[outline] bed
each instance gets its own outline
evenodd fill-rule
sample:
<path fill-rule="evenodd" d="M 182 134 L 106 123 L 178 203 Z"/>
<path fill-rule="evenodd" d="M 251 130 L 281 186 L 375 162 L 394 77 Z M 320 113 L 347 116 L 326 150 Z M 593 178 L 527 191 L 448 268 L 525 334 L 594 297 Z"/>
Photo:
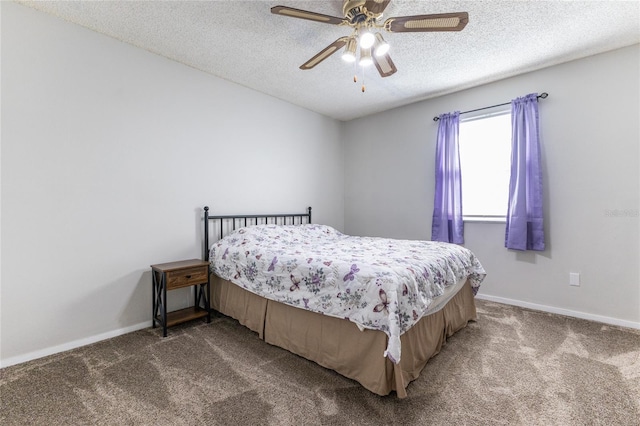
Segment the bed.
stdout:
<path fill-rule="evenodd" d="M 283 348 L 357 381 L 365 388 L 379 395 L 387 395 L 394 391 L 400 399 L 406 397 L 408 383 L 417 378 L 429 359 L 437 354 L 448 338 L 476 318 L 474 297 L 486 273 L 471 251 L 457 245 L 431 242 L 348 236 L 328 226 L 311 222 L 311 207 L 303 214 L 209 216 L 209 208 L 204 208 L 204 258 L 211 263 L 211 309 L 236 319 L 266 342 Z"/>

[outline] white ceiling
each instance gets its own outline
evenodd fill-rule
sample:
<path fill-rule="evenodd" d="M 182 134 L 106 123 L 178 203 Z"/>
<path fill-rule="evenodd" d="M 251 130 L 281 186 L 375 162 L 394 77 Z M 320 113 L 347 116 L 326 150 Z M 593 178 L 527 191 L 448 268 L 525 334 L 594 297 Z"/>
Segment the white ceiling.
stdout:
<path fill-rule="evenodd" d="M 366 92 L 362 93 L 359 84 L 353 84 L 353 65 L 346 65 L 336 53 L 311 70 L 302 71 L 298 67 L 339 37 L 351 34 L 349 28 L 270 14 L 271 6 L 282 5 L 342 17 L 342 1 L 293 1 L 289 0 L 233 1 L 77 1 L 18 2 L 225 79 L 337 119 L 348 120 L 568 61 L 634 44 L 640 43 L 640 1 L 418 1 L 392 0 L 383 17 L 467 11 L 470 21 L 462 32 L 422 33 L 384 33 L 385 38 L 391 46 L 390 54 L 398 69 L 398 73 L 383 79 L 372 66 L 365 74 Z"/>

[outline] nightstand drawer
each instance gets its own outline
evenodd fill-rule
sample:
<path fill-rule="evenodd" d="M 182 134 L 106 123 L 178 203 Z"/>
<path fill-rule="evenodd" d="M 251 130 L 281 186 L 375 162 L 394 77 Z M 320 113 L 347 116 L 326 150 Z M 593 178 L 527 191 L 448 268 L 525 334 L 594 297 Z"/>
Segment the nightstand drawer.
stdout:
<path fill-rule="evenodd" d="M 169 290 L 199 284 L 207 284 L 208 275 L 208 269 L 207 265 L 202 267 L 196 267 L 167 272 L 166 274 L 167 286 L 167 290 Z"/>

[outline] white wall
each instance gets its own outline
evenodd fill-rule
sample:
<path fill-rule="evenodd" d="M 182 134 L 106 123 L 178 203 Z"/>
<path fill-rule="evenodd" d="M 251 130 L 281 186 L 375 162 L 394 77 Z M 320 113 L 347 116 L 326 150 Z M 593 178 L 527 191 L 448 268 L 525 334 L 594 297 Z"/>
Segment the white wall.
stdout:
<path fill-rule="evenodd" d="M 2 69 L 1 162 L 1 267 L 0 360 L 7 365 L 151 324 L 150 264 L 201 256 L 201 208 L 208 204 L 214 213 L 303 212 L 312 205 L 314 220 L 343 229 L 343 153 L 338 122 L 203 73 L 14 3 L 1 2 Z M 170 308 L 186 303 L 187 291 L 170 298 Z"/>
<path fill-rule="evenodd" d="M 469 110 L 504 102 L 529 93 L 546 91 L 551 95 L 540 103 L 547 250 L 540 253 L 511 251 L 504 248 L 504 224 L 465 223 L 465 245 L 476 253 L 489 274 L 479 293 L 490 298 L 640 328 L 640 233 L 638 212 L 640 207 L 640 65 L 639 45 L 572 62 L 349 122 L 345 127 L 345 233 L 429 240 L 433 200 L 435 140 L 438 125 L 431 118 L 444 112 Z M 581 273 L 581 287 L 569 287 L 569 272 Z M 626 216 L 610 216 L 614 211 L 628 211 Z"/>

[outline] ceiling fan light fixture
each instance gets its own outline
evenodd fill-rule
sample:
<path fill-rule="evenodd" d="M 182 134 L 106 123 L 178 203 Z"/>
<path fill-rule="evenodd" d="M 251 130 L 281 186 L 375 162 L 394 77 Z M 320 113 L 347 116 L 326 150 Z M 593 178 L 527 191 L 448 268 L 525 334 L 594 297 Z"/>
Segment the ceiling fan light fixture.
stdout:
<path fill-rule="evenodd" d="M 458 12 L 391 17 L 383 20 L 383 13 L 392 0 L 342 0 L 344 17 L 337 17 L 285 6 L 275 6 L 270 9 L 272 14 L 308 20 L 332 25 L 349 27 L 352 31 L 351 36 L 341 36 L 299 67 L 303 70 L 310 70 L 341 49 L 343 61 L 353 64 L 356 73 L 358 65 L 362 66 L 363 81 L 365 72 L 364 67 L 374 64 L 381 77 L 389 77 L 398 71 L 388 53 L 389 45 L 380 34 L 381 30 L 393 33 L 426 32 L 456 32 L 464 29 L 469 20 L 468 12 Z"/>
<path fill-rule="evenodd" d="M 375 41 L 375 37 L 370 31 L 366 30 L 361 33 L 360 38 L 360 47 L 364 49 L 368 49 L 372 47 L 374 45 Z"/>
<path fill-rule="evenodd" d="M 351 36 L 348 40 L 343 53 L 342 58 L 345 62 L 349 62 L 350 63 L 355 62 L 356 58 L 357 42 L 355 38 Z"/>
<path fill-rule="evenodd" d="M 360 59 L 358 64 L 362 67 L 367 67 L 373 64 L 373 60 L 371 54 L 371 49 L 369 48 L 361 48 L 360 51 Z"/>
<path fill-rule="evenodd" d="M 385 41 L 380 33 L 376 33 L 375 35 L 374 50 L 374 54 L 378 57 L 383 56 L 388 52 L 390 48 L 389 44 Z"/>

